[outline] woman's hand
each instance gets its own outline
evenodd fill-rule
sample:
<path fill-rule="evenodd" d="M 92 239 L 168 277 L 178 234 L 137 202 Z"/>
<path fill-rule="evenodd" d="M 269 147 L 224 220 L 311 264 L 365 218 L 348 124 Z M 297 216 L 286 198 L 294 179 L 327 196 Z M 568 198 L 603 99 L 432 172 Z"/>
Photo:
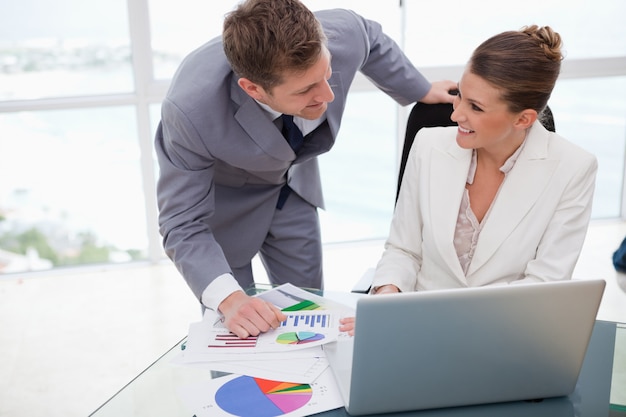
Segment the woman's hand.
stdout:
<path fill-rule="evenodd" d="M 355 322 L 356 321 L 355 317 L 346 317 L 340 319 L 340 324 L 339 328 L 340 332 L 344 332 L 349 334 L 350 336 L 354 336 Z M 399 293 L 400 291 L 398 287 L 392 284 L 389 284 L 374 288 L 372 294 L 384 294 Z"/>
<path fill-rule="evenodd" d="M 395 293 L 399 293 L 400 291 L 398 287 L 392 284 L 388 284 L 386 285 L 385 285 L 374 288 L 372 294 L 376 295 L 383 294 Z"/>
<path fill-rule="evenodd" d="M 355 317 L 348 317 L 340 319 L 340 325 L 339 330 L 342 332 L 347 332 L 350 336 L 354 336 Z"/>

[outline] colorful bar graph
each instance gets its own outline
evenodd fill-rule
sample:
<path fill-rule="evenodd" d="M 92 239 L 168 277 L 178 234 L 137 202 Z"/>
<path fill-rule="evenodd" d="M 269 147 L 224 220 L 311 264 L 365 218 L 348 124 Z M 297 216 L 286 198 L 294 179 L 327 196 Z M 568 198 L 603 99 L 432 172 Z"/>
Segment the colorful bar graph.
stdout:
<path fill-rule="evenodd" d="M 329 320 L 329 314 L 302 315 L 298 314 L 288 314 L 286 320 L 281 323 L 281 327 L 285 327 L 289 326 L 298 327 L 321 328 L 328 328 Z"/>

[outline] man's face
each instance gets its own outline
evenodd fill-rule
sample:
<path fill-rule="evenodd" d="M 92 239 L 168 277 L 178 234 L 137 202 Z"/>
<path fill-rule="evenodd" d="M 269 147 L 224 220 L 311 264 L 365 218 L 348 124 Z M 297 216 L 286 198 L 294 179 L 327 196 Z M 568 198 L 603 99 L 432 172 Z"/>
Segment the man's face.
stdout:
<path fill-rule="evenodd" d="M 304 72 L 289 73 L 284 76 L 284 82 L 276 86 L 270 92 L 255 84 L 245 86 L 240 82 L 240 86 L 252 97 L 279 112 L 292 115 L 311 120 L 321 117 L 326 110 L 328 103 L 334 101 L 334 95 L 328 81 L 332 73 L 330 52 L 325 48 L 323 48 L 320 58 L 314 65 Z"/>

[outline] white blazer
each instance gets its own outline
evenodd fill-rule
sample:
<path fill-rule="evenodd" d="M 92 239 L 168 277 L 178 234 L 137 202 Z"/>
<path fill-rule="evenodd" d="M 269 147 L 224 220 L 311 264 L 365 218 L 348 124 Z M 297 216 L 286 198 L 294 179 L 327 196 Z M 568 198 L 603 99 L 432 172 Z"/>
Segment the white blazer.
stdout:
<path fill-rule="evenodd" d="M 598 161 L 594 156 L 556 134 L 546 130 L 538 121 L 530 129 L 523 149 L 513 168 L 507 175 L 492 206 L 479 237 L 474 255 L 466 276 L 463 272 L 453 242 L 458 214 L 472 156 L 472 149 L 461 149 L 456 142 L 457 127 L 423 129 L 418 132 L 409 156 L 399 197 L 383 255 L 377 266 L 373 287 L 391 283 L 405 291 L 454 288 L 527 281 L 545 281 L 570 279 L 582 248 L 590 217 Z"/>

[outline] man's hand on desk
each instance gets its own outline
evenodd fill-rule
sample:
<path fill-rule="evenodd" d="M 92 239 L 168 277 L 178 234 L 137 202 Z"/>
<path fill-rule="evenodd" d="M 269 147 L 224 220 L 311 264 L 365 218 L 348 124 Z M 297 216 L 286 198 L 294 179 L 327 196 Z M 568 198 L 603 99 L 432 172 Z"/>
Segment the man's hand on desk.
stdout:
<path fill-rule="evenodd" d="M 252 297 L 247 295 L 241 291 L 236 291 L 230 295 L 217 307 L 224 317 L 224 323 L 228 330 L 235 334 L 240 338 L 246 338 L 250 336 L 256 336 L 261 333 L 277 328 L 287 317 L 274 305 L 256 297 Z"/>

